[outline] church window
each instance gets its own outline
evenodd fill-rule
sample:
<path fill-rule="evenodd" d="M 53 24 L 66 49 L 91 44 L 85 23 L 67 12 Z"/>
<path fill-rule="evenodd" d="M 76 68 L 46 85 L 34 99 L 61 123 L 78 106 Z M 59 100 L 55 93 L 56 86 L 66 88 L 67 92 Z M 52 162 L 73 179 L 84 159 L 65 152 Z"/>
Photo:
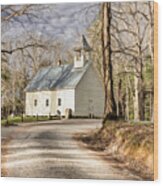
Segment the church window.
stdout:
<path fill-rule="evenodd" d="M 34 102 L 34 106 L 37 106 L 37 99 L 35 99 Z"/>
<path fill-rule="evenodd" d="M 49 106 L 49 99 L 46 99 L 46 106 Z"/>
<path fill-rule="evenodd" d="M 58 106 L 61 106 L 61 98 L 58 98 Z"/>

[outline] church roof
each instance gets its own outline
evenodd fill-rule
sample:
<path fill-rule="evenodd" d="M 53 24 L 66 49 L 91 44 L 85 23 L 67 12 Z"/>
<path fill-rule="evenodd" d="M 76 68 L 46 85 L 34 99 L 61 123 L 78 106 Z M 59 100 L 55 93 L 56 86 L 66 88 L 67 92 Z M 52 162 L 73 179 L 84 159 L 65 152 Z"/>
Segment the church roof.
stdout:
<path fill-rule="evenodd" d="M 78 46 L 74 48 L 74 51 L 79 51 L 83 50 L 87 51 L 91 51 L 92 49 L 89 45 L 84 35 L 82 35 L 81 44 L 80 42 Z"/>
<path fill-rule="evenodd" d="M 89 62 L 82 68 L 78 68 L 78 69 L 73 67 L 73 64 L 59 65 L 61 66 L 53 67 L 47 67 L 40 69 L 33 79 L 32 80 L 27 86 L 25 89 L 26 92 L 38 91 L 47 90 L 65 89 L 70 88 L 75 88 L 89 67 L 91 63 Z"/>

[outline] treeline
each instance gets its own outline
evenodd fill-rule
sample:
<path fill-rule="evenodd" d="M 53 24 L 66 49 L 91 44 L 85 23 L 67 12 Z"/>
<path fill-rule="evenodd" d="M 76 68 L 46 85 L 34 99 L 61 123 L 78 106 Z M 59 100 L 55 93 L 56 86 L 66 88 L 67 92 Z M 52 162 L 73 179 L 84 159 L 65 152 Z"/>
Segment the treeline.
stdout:
<path fill-rule="evenodd" d="M 24 89 L 40 68 L 51 65 L 51 66 L 55 65 L 61 59 L 62 53 L 64 50 L 65 59 L 72 61 L 71 53 L 67 49 L 65 52 L 65 45 L 58 40 L 49 38 L 37 33 L 37 31 L 31 32 L 26 31 L 22 34 L 14 35 L 10 37 L 3 37 L 1 44 L 1 95 L 1 112 L 2 118 L 4 118 L 11 114 L 14 115 L 22 115 L 25 111 L 25 94 Z M 18 5 L 20 6 L 12 5 L 5 6 L 2 6 L 1 12 L 2 14 L 2 37 L 9 28 L 12 30 L 12 25 L 16 24 L 20 25 L 20 29 L 25 28 L 26 21 L 35 22 L 36 24 L 42 20 L 38 15 L 39 11 L 45 10 L 50 12 L 50 5 Z M 63 58 L 63 63 L 66 62 Z"/>
<path fill-rule="evenodd" d="M 2 72 L 2 87 L 1 91 L 2 95 L 2 116 L 6 116 L 10 114 L 17 115 L 21 114 L 25 112 L 25 94 L 24 90 L 27 85 L 31 79 L 35 76 L 39 69 L 48 66 L 55 66 L 60 59 L 61 54 L 65 47 L 60 42 L 49 40 L 43 37 L 38 37 L 34 34 L 30 34 L 23 37 L 16 41 L 16 47 L 14 41 L 12 44 L 12 40 L 2 43 L 2 64 L 1 68 Z M 71 53 L 67 52 L 64 53 L 66 60 L 72 61 Z M 67 63 L 63 58 L 62 63 Z M 14 47 L 13 45 L 14 42 Z"/>
<path fill-rule="evenodd" d="M 93 54 L 93 59 L 101 77 L 103 79 L 105 92 L 105 119 L 113 119 L 122 118 L 126 120 L 142 121 L 147 120 L 153 122 L 153 109 L 154 91 L 153 93 L 154 85 L 153 73 L 154 51 L 154 31 L 153 33 L 154 25 L 154 6 L 153 2 L 124 2 L 122 3 L 105 3 L 101 4 L 101 10 L 98 18 L 90 28 L 88 31 L 89 36 L 92 42 L 94 51 Z"/>

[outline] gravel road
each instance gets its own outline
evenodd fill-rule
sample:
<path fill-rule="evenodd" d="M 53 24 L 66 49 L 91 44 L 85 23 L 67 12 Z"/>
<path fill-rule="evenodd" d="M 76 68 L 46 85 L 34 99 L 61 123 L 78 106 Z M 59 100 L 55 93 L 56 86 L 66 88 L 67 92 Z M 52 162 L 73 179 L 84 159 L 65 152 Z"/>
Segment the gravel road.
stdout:
<path fill-rule="evenodd" d="M 93 179 L 128 179 L 141 180 L 141 178 L 130 171 L 119 166 L 119 163 L 112 159 L 107 161 L 103 158 L 102 154 L 95 152 L 84 147 L 77 141 L 73 137 L 76 133 L 83 132 L 97 128 L 101 127 L 101 120 L 89 119 L 74 119 L 70 120 L 52 121 L 43 122 L 20 124 L 18 126 L 10 127 L 2 127 L 2 176 L 13 177 L 33 177 L 54 178 Z"/>

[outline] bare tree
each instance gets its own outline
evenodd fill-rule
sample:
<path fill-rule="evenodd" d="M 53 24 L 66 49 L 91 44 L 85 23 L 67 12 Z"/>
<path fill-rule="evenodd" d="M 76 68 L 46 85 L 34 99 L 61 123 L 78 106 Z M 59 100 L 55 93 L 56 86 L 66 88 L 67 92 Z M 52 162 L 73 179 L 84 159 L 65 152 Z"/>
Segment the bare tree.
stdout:
<path fill-rule="evenodd" d="M 140 4 L 136 3 L 127 3 L 122 6 L 120 4 L 120 9 L 116 9 L 116 6 L 112 11 L 114 12 L 113 15 L 112 27 L 113 29 L 112 37 L 116 43 L 116 47 L 113 50 L 114 53 L 119 53 L 125 57 L 130 63 L 128 63 L 128 67 L 134 74 L 134 120 L 136 121 L 140 120 L 144 120 L 145 114 L 144 106 L 145 104 L 144 99 L 145 101 L 145 89 L 144 72 L 144 68 L 146 64 L 148 54 L 151 53 L 149 49 L 149 37 L 150 38 L 148 33 L 152 31 L 151 23 L 149 21 L 150 14 L 147 12 L 148 8 L 148 3 Z M 151 39 L 150 43 L 152 43 Z"/>
<path fill-rule="evenodd" d="M 102 30 L 101 34 L 102 48 L 102 57 L 103 73 L 103 77 L 105 93 L 105 106 L 104 110 L 105 118 L 110 119 L 115 119 L 116 117 L 116 105 L 114 96 L 113 81 L 113 74 L 112 59 L 111 54 L 112 56 L 111 45 L 111 3 L 103 3 L 102 6 Z"/>
<path fill-rule="evenodd" d="M 102 23 L 99 16 L 89 31 L 89 34 L 94 45 L 94 52 L 93 59 L 97 65 L 96 65 L 104 81 L 106 96 L 111 98 L 109 90 L 111 90 L 109 86 L 110 81 L 109 77 L 109 73 L 108 69 L 112 69 L 112 76 L 114 80 L 114 86 L 112 86 L 113 94 L 116 101 L 117 109 L 117 116 L 123 117 L 127 119 L 134 119 L 135 121 L 144 120 L 146 119 L 149 111 L 145 109 L 146 103 L 150 101 L 150 116 L 151 118 L 153 112 L 151 109 L 153 108 L 152 103 L 153 98 L 152 91 L 152 87 L 153 81 L 152 77 L 153 71 L 153 58 L 152 60 L 153 52 L 153 23 L 151 22 L 153 19 L 153 2 L 136 3 L 125 2 L 127 3 L 112 3 L 111 10 L 111 15 L 109 12 L 105 13 L 107 27 L 104 22 L 104 5 L 103 3 L 101 12 L 102 16 Z M 109 68 L 109 64 L 105 63 L 106 59 L 110 59 L 111 63 L 111 68 Z M 104 35 L 107 36 L 109 33 L 110 37 L 106 37 L 105 44 L 104 41 Z M 147 95 L 151 92 L 150 100 Z M 102 46 L 98 43 L 102 39 Z M 100 33 L 103 37 L 99 38 Z M 106 27 L 105 33 L 104 30 L 105 25 Z M 98 29 L 102 27 L 102 30 Z M 110 44 L 110 48 L 108 52 L 108 50 Z"/>
<path fill-rule="evenodd" d="M 17 5 L 19 6 L 11 5 L 3 5 L 1 9 L 2 16 L 1 17 L 1 21 L 3 22 L 7 22 L 13 20 L 11 19 L 17 20 L 15 19 L 23 15 L 28 15 L 26 16 L 33 14 L 31 13 L 30 12 L 30 7 L 31 9 L 32 5 Z"/>

